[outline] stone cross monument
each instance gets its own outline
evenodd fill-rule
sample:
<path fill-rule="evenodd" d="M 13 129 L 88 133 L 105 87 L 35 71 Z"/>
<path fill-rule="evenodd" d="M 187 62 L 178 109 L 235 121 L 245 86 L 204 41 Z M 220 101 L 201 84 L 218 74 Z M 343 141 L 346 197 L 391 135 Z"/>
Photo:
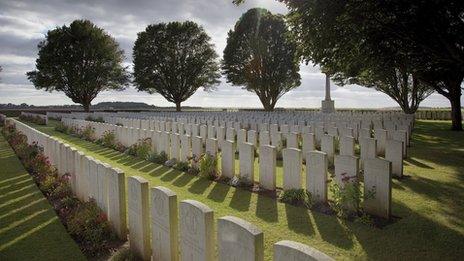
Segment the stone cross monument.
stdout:
<path fill-rule="evenodd" d="M 334 102 L 335 101 L 331 100 L 330 91 L 330 78 L 326 73 L 325 95 L 325 100 L 322 101 L 322 105 L 321 109 L 322 113 L 331 113 L 335 112 L 334 103 Z"/>

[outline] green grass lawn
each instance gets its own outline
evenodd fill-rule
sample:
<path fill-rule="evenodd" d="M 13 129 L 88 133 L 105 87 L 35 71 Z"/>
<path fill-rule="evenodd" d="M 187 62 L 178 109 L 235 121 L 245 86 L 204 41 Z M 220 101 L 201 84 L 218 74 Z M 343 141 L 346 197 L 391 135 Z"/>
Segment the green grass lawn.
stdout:
<path fill-rule="evenodd" d="M 0 133 L 0 260 L 85 260 L 85 258 L 79 249 L 77 245 L 67 233 L 51 206 L 33 181 L 31 176 L 25 170 L 9 145 Z"/>
<path fill-rule="evenodd" d="M 44 132 L 57 137 L 89 155 L 125 171 L 126 176 L 138 175 L 148 179 L 151 186 L 165 186 L 176 192 L 179 200 L 194 199 L 202 202 L 214 209 L 216 218 L 227 215 L 240 217 L 256 225 L 264 231 L 266 260 L 270 260 L 272 256 L 272 246 L 275 242 L 285 239 L 301 242 L 314 247 L 337 259 L 372 259 L 376 260 L 409 259 L 461 259 L 464 254 L 464 133 L 449 132 L 450 122 L 426 121 L 418 121 L 414 133 L 410 150 L 410 158 L 405 161 L 405 172 L 410 178 L 393 181 L 393 215 L 400 217 L 399 221 L 382 229 L 368 227 L 361 224 L 341 220 L 335 217 L 280 203 L 272 199 L 204 179 L 185 174 L 169 168 L 131 157 L 86 141 L 54 131 L 52 126 L 43 126 L 31 125 Z"/>

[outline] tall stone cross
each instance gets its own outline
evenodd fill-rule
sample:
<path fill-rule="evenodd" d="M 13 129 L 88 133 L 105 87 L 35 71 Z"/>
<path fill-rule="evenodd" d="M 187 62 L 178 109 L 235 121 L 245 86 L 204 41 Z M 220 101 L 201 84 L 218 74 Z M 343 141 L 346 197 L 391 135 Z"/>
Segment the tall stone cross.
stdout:
<path fill-rule="evenodd" d="M 334 102 L 335 101 L 331 100 L 330 91 L 330 78 L 328 74 L 325 74 L 326 79 L 325 88 L 325 99 L 322 101 L 321 108 L 322 113 L 335 113 Z"/>

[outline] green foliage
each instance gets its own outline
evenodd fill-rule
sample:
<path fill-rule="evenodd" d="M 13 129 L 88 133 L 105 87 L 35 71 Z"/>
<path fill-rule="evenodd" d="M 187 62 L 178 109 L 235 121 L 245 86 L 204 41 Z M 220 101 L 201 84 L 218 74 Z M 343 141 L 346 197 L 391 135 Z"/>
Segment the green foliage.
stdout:
<path fill-rule="evenodd" d="M 95 256 L 107 248 L 109 239 L 114 239 L 115 237 L 111 230 L 110 225 L 105 214 L 100 210 L 94 201 L 86 202 L 79 205 L 75 211 L 71 214 L 67 223 L 68 230 L 72 237 L 80 243 L 83 251 L 88 255 Z"/>
<path fill-rule="evenodd" d="M 149 157 L 148 158 L 149 161 L 159 164 L 164 164 L 168 159 L 167 154 L 163 151 L 159 153 L 159 154 L 155 152 L 151 153 Z"/>
<path fill-rule="evenodd" d="M 112 131 L 105 131 L 102 136 L 102 137 L 99 142 L 101 144 L 104 146 L 112 148 L 115 146 L 116 142 L 116 136 L 114 132 Z"/>
<path fill-rule="evenodd" d="M 60 122 L 59 122 L 55 125 L 54 129 L 59 132 L 67 134 L 69 134 L 69 129 L 64 123 Z"/>
<path fill-rule="evenodd" d="M 134 71 L 135 84 L 139 91 L 145 91 L 149 93 L 159 93 L 167 100 L 176 104 L 176 109 L 180 112 L 180 104 L 196 92 L 198 88 L 202 87 L 206 90 L 210 90 L 219 83 L 220 74 L 218 73 L 219 67 L 217 60 L 217 55 L 212 44 L 210 42 L 211 40 L 202 27 L 191 21 L 184 22 L 173 22 L 148 25 L 145 31 L 139 33 L 133 49 Z"/>
<path fill-rule="evenodd" d="M 282 191 L 280 196 L 279 199 L 283 202 L 294 205 L 303 205 L 307 207 L 307 208 L 311 208 L 314 204 L 311 193 L 302 189 L 291 189 Z"/>
<path fill-rule="evenodd" d="M 300 53 L 306 61 L 318 64 L 330 74 L 345 81 L 360 80 L 374 86 L 379 82 L 390 90 L 396 89 L 398 85 L 394 80 L 404 76 L 417 78 L 450 100 L 453 113 L 453 129 L 462 130 L 460 97 L 462 92 L 461 86 L 464 76 L 464 53 L 462 34 L 464 23 L 462 19 L 463 9 L 462 1 L 420 1 L 416 0 L 404 1 L 308 0 L 304 1 L 283 0 L 289 9 L 289 19 L 293 34 L 298 41 Z M 407 95 L 396 95 L 407 99 Z M 395 72 L 400 72 L 395 78 Z M 417 84 L 417 88 L 424 88 Z"/>
<path fill-rule="evenodd" d="M 37 89 L 43 89 L 47 91 L 62 91 L 74 102 L 82 104 L 87 112 L 91 102 L 100 92 L 106 90 L 123 90 L 127 85 L 129 80 L 129 76 L 126 70 L 122 65 L 124 58 L 123 52 L 119 47 L 117 42 L 109 35 L 88 20 L 75 20 L 68 26 L 58 27 L 47 32 L 46 39 L 38 45 L 39 53 L 36 62 L 36 70 L 27 73 L 29 80 L 34 84 Z"/>
<path fill-rule="evenodd" d="M 207 153 L 204 153 L 199 159 L 199 174 L 204 177 L 211 179 L 215 179 L 217 176 L 217 157 L 215 157 Z"/>
<path fill-rule="evenodd" d="M 82 250 L 86 255 L 94 257 L 109 249 L 109 242 L 115 240 L 116 238 L 104 213 L 98 208 L 94 202 L 86 202 L 82 203 L 73 195 L 69 181 L 70 177 L 68 174 L 59 176 L 39 147 L 35 144 L 31 145 L 27 145 L 27 139 L 11 125 L 2 129 L 3 134 L 8 137 L 8 140 L 20 158 L 23 164 L 30 172 L 42 192 L 49 200 L 70 234 L 79 244 Z"/>
<path fill-rule="evenodd" d="M 82 131 L 81 130 L 81 135 L 83 139 L 89 141 L 94 142 L 95 140 L 95 129 L 90 125 L 86 125 Z"/>
<path fill-rule="evenodd" d="M 127 149 L 127 154 L 138 157 L 144 159 L 148 159 L 151 154 L 151 139 L 149 138 L 145 138 L 147 139 L 140 140 L 136 143 L 131 146 Z"/>
<path fill-rule="evenodd" d="M 342 185 L 337 184 L 336 182 L 331 182 L 329 189 L 333 196 L 332 207 L 337 214 L 339 216 L 343 218 L 358 217 L 359 213 L 362 213 L 361 203 L 363 198 L 367 199 L 371 198 L 375 196 L 375 190 L 366 192 L 366 194 L 363 194 L 362 188 L 360 183 L 357 177 L 349 177 L 346 173 L 342 173 Z"/>
<path fill-rule="evenodd" d="M 222 65 L 222 69 L 227 77 L 227 81 L 238 86 L 242 86 L 247 90 L 256 93 L 263 105 L 265 110 L 273 110 L 279 98 L 287 92 L 299 86 L 300 85 L 299 64 L 299 60 L 296 54 L 296 43 L 289 36 L 288 28 L 282 15 L 275 15 L 264 9 L 259 8 L 255 8 L 247 11 L 239 20 L 234 27 L 228 34 L 227 45 L 224 51 L 224 59 Z"/>
<path fill-rule="evenodd" d="M 188 162 L 180 161 L 181 162 L 177 162 L 176 165 L 173 166 L 173 168 L 180 171 L 187 172 L 190 168 L 190 164 Z"/>

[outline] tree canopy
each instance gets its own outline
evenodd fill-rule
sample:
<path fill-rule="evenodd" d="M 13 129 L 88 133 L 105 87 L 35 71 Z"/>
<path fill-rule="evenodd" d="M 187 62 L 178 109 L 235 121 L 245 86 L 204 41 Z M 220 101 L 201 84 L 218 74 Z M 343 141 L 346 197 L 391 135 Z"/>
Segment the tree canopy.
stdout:
<path fill-rule="evenodd" d="M 383 66 L 389 71 L 400 70 L 411 75 L 422 84 L 426 84 L 450 100 L 453 120 L 453 129 L 462 130 L 460 98 L 464 73 L 464 1 L 442 0 L 428 1 L 418 0 L 404 1 L 400 0 L 384 1 L 330 0 L 309 0 L 301 1 L 283 0 L 290 10 L 289 19 L 292 26 L 292 31 L 299 44 L 299 52 L 303 59 L 316 63 L 342 78 L 356 77 L 370 72 L 376 78 L 386 78 L 384 74 L 379 74 L 379 65 Z"/>
<path fill-rule="evenodd" d="M 136 86 L 139 91 L 145 91 L 149 93 L 159 93 L 167 100 L 176 104 L 177 111 L 180 111 L 181 102 L 185 101 L 201 87 L 208 91 L 214 89 L 219 82 L 219 64 L 217 60 L 218 56 L 215 51 L 210 38 L 202 27 L 191 21 L 179 22 L 162 23 L 150 25 L 144 31 L 139 33 L 133 49 L 134 74 L 134 78 Z"/>
<path fill-rule="evenodd" d="M 75 20 L 68 26 L 64 26 L 48 31 L 45 40 L 39 43 L 38 47 L 39 51 L 36 63 L 36 70 L 27 73 L 29 80 L 34 84 L 37 89 L 43 89 L 47 91 L 59 91 L 63 92 L 76 103 L 82 104 L 85 110 L 88 111 L 92 100 L 102 91 L 107 90 L 123 90 L 128 84 L 130 75 L 122 64 L 124 57 L 123 51 L 119 47 L 118 43 L 102 29 L 97 27 L 91 22 L 87 20 Z"/>
<path fill-rule="evenodd" d="M 227 81 L 237 86 L 243 86 L 243 88 L 257 94 L 265 110 L 273 110 L 279 98 L 287 92 L 299 86 L 300 85 L 299 64 L 299 60 L 296 54 L 296 43 L 289 37 L 288 28 L 282 15 L 274 15 L 265 9 L 255 8 L 247 11 L 238 21 L 233 30 L 230 30 L 228 34 L 227 45 L 224 51 L 222 69 L 227 78 Z"/>

